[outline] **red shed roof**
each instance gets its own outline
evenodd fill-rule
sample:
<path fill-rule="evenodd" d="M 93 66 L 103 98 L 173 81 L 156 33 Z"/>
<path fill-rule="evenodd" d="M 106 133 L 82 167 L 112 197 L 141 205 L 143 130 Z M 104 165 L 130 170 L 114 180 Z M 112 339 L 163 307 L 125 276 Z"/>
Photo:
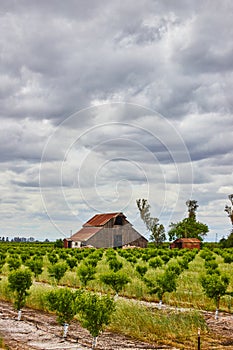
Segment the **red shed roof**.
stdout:
<path fill-rule="evenodd" d="M 192 243 L 199 243 L 200 241 L 199 239 L 195 238 L 180 238 L 178 239 L 177 239 L 173 242 L 184 242 L 189 243 L 187 242 Z"/>
<path fill-rule="evenodd" d="M 94 216 L 83 225 L 83 227 L 95 227 L 104 226 L 107 222 L 113 218 L 117 217 L 119 215 L 126 217 L 125 216 L 122 212 L 116 212 L 118 213 L 113 213 L 97 214 Z"/>

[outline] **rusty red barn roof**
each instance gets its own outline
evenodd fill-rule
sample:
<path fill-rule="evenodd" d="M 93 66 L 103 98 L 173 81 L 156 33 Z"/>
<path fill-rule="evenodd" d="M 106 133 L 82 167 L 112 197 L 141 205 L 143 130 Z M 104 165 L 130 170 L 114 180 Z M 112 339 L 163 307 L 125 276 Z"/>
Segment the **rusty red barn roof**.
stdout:
<path fill-rule="evenodd" d="M 121 212 L 116 212 L 118 213 L 113 213 L 97 214 L 95 215 L 82 226 L 85 227 L 89 227 L 87 226 L 95 227 L 104 226 L 109 220 L 118 216 L 119 215 L 120 215 L 124 217 L 126 216 Z"/>
<path fill-rule="evenodd" d="M 79 241 L 84 241 L 88 239 L 102 229 L 100 228 L 102 227 L 83 227 L 77 232 L 73 235 L 71 236 L 70 240 Z"/>

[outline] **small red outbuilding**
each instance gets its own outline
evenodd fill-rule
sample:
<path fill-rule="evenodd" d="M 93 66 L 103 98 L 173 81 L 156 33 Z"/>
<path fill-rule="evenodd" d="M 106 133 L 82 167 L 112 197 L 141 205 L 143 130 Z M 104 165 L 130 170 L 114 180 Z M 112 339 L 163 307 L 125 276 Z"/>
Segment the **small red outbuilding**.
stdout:
<path fill-rule="evenodd" d="M 195 249 L 195 248 L 200 250 L 201 242 L 199 239 L 195 238 L 181 238 L 177 239 L 173 242 L 170 244 L 170 248 L 173 249 L 175 248 L 182 249 L 186 248 L 191 249 Z"/>

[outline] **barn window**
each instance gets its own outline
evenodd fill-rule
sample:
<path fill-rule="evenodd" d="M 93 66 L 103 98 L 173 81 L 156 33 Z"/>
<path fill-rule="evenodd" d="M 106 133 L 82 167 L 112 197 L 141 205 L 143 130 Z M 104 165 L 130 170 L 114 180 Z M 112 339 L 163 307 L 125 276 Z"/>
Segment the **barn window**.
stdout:
<path fill-rule="evenodd" d="M 115 225 L 123 225 L 123 217 L 121 216 L 117 216 L 115 220 Z"/>

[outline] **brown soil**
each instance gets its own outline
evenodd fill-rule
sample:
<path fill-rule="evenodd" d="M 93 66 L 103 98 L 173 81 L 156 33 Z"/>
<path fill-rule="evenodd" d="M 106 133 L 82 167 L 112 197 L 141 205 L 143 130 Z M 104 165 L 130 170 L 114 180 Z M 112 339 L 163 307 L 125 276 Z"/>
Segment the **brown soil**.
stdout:
<path fill-rule="evenodd" d="M 27 308 L 23 309 L 21 321 L 17 321 L 17 312 L 13 309 L 11 304 L 6 302 L 0 301 L 0 333 L 4 340 L 5 344 L 13 350 L 27 350 L 31 349 L 56 350 L 60 349 L 63 350 L 84 350 L 91 349 L 92 342 L 92 338 L 89 334 L 89 332 L 82 328 L 76 323 L 70 324 L 68 335 L 65 341 L 62 336 L 63 332 L 62 326 L 57 325 L 56 316 Z M 171 350 L 171 347 L 156 346 L 141 342 L 136 341 L 125 336 L 105 331 L 98 339 L 97 349 L 103 350 L 104 349 L 109 350 L 114 349 L 122 350 L 131 349 L 138 350 L 145 349 L 149 350 L 156 349 L 167 349 Z"/>
<path fill-rule="evenodd" d="M 214 315 L 215 314 L 210 312 L 206 312 L 204 313 L 205 319 L 209 328 L 211 337 L 213 339 L 209 339 L 206 345 L 207 346 L 202 348 L 204 349 L 229 350 L 233 350 L 233 315 L 228 313 L 220 313 L 219 315 L 219 319 L 215 321 Z"/>
<path fill-rule="evenodd" d="M 23 309 L 21 321 L 17 321 L 17 314 L 10 303 L 0 301 L 0 333 L 4 340 L 6 345 L 12 350 L 27 350 L 31 349 L 50 350 L 84 350 L 91 349 L 92 339 L 88 332 L 76 323 L 71 324 L 69 328 L 68 336 L 65 340 L 62 336 L 62 326 L 57 325 L 56 316 L 27 308 Z M 233 316 L 229 314 L 219 314 L 219 320 L 214 320 L 214 314 L 206 311 L 204 315 L 210 331 L 208 336 L 201 340 L 201 350 L 208 350 L 213 349 L 220 350 L 233 350 Z M 178 350 L 179 348 L 174 348 L 155 344 L 153 345 L 137 341 L 123 335 L 113 333 L 106 331 L 98 338 L 97 350 L 109 350 L 113 349 L 124 350 L 130 349 L 137 350 L 145 349 L 149 350 L 156 349 L 161 349 Z"/>

